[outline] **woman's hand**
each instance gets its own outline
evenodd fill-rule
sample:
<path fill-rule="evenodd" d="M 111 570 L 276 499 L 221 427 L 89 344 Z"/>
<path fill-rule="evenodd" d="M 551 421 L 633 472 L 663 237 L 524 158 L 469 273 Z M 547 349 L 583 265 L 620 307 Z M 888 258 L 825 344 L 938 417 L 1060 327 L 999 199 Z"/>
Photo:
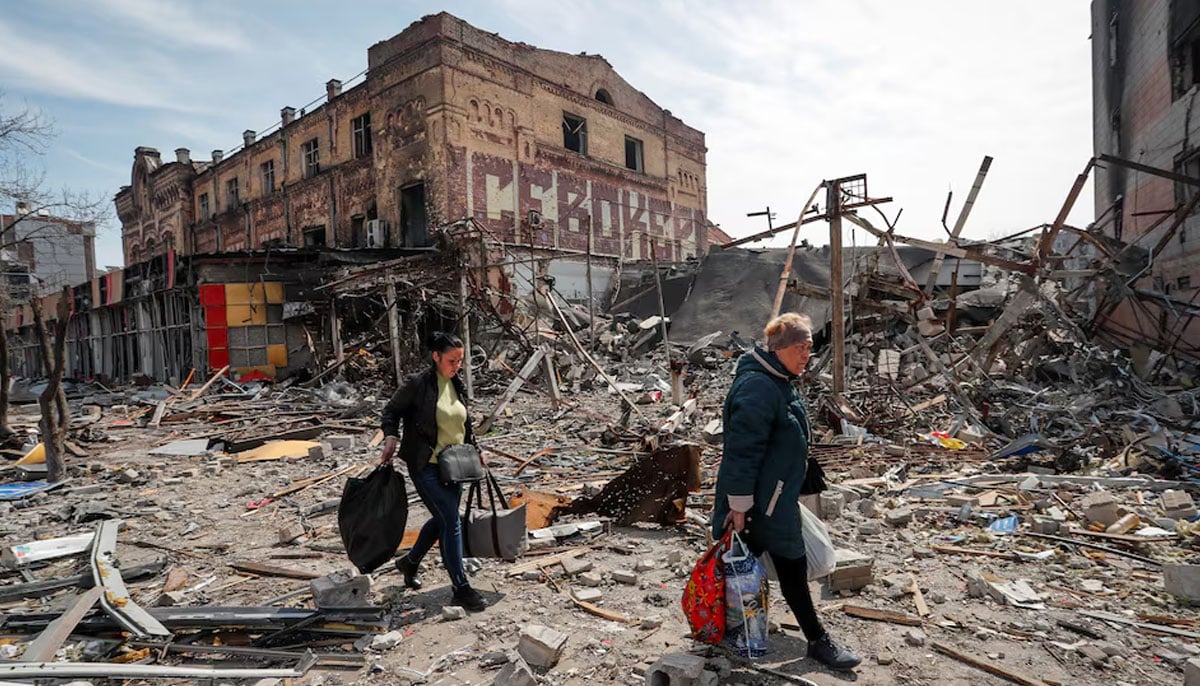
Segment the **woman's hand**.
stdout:
<path fill-rule="evenodd" d="M 381 454 L 380 465 L 390 465 L 396 451 L 397 439 L 395 436 L 388 436 L 384 442 Z"/>
<path fill-rule="evenodd" d="M 732 527 L 736 533 L 741 533 L 745 528 L 745 513 L 731 510 L 725 519 L 724 526 L 725 529 Z"/>
<path fill-rule="evenodd" d="M 479 450 L 482 465 L 488 469 L 489 465 L 488 451 L 481 449 Z"/>

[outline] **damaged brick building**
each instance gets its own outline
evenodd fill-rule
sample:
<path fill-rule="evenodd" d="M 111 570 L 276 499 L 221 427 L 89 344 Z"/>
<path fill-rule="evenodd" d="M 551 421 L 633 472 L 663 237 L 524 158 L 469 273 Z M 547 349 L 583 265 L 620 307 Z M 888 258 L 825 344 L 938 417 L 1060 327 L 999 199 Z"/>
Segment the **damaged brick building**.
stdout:
<path fill-rule="evenodd" d="M 1129 278 L 1124 284 L 1108 284 L 1104 291 L 1123 299 L 1111 308 L 1101 292 L 1096 321 L 1123 342 L 1143 340 L 1164 350 L 1194 347 L 1200 339 L 1200 271 L 1200 225 L 1193 200 L 1200 191 L 1200 119 L 1193 112 L 1200 89 L 1200 3 L 1183 1 L 1126 3 L 1115 0 L 1095 0 L 1092 5 L 1092 40 L 1094 147 L 1096 157 L 1095 198 L 1096 226 L 1111 238 L 1135 248 L 1121 253 L 1134 264 L 1123 271 Z M 1137 162 L 1145 167 L 1104 163 L 1105 155 Z M 1153 172 L 1150 168 L 1174 171 L 1174 177 Z"/>
<path fill-rule="evenodd" d="M 131 184 L 116 196 L 127 263 L 133 263 L 167 250 L 192 254 L 264 249 L 272 246 L 346 248 L 427 246 L 431 228 L 471 216 L 505 243 L 582 252 L 591 240 L 595 255 L 626 259 L 647 259 L 652 238 L 664 260 L 683 260 L 706 250 L 705 138 L 622 79 L 600 55 L 571 55 L 504 40 L 443 12 L 423 18 L 398 35 L 369 48 L 366 77 L 351 89 L 329 80 L 325 101 L 310 112 L 283 107 L 279 127 L 263 135 L 246 130 L 242 147 L 230 154 L 214 150 L 211 161 L 195 162 L 187 149 L 177 149 L 175 161 L 164 163 L 154 148 L 136 150 Z"/>

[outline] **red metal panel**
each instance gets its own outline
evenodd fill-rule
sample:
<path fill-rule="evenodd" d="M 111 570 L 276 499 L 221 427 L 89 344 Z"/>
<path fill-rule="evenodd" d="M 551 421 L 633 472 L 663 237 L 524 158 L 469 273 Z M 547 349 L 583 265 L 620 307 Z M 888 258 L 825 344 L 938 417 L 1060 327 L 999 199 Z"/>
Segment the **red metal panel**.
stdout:
<path fill-rule="evenodd" d="M 228 329 L 224 327 L 215 327 L 209 326 L 206 332 L 207 336 L 208 346 L 211 349 L 228 347 Z"/>
<path fill-rule="evenodd" d="M 228 366 L 229 362 L 229 355 L 227 350 L 223 349 L 209 349 L 209 364 L 211 369 L 218 370 Z"/>
<path fill-rule="evenodd" d="M 205 323 L 207 327 L 227 327 L 227 311 L 225 305 L 218 305 L 216 306 L 209 306 L 205 308 Z"/>
<path fill-rule="evenodd" d="M 225 288 L 223 284 L 207 284 L 199 286 L 201 305 L 206 307 L 225 304 Z"/>

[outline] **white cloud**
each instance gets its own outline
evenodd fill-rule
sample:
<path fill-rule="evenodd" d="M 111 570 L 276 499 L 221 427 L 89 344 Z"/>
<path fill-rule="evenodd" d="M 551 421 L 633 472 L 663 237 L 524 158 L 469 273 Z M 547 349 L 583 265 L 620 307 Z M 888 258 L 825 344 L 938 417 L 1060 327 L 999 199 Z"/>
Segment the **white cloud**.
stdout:
<path fill-rule="evenodd" d="M 92 0 L 92 7 L 138 28 L 140 33 L 148 39 L 171 44 L 177 47 L 189 47 L 225 51 L 245 52 L 250 48 L 251 42 L 240 30 L 237 14 L 225 11 L 215 3 L 183 3 L 164 0 Z M 196 8 L 203 8 L 203 13 L 197 12 Z"/>

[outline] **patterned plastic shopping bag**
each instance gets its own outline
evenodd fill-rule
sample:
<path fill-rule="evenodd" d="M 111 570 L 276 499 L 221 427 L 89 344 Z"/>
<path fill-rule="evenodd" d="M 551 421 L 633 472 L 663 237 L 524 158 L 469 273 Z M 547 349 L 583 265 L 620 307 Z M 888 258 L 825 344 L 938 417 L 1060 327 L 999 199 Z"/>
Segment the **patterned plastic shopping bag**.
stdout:
<path fill-rule="evenodd" d="M 710 644 L 720 643 L 724 635 L 726 623 L 724 564 L 721 558 L 722 553 L 728 549 L 733 531 L 729 530 L 707 550 L 694 567 L 682 597 L 682 606 L 689 623 L 693 638 L 698 641 Z"/>

